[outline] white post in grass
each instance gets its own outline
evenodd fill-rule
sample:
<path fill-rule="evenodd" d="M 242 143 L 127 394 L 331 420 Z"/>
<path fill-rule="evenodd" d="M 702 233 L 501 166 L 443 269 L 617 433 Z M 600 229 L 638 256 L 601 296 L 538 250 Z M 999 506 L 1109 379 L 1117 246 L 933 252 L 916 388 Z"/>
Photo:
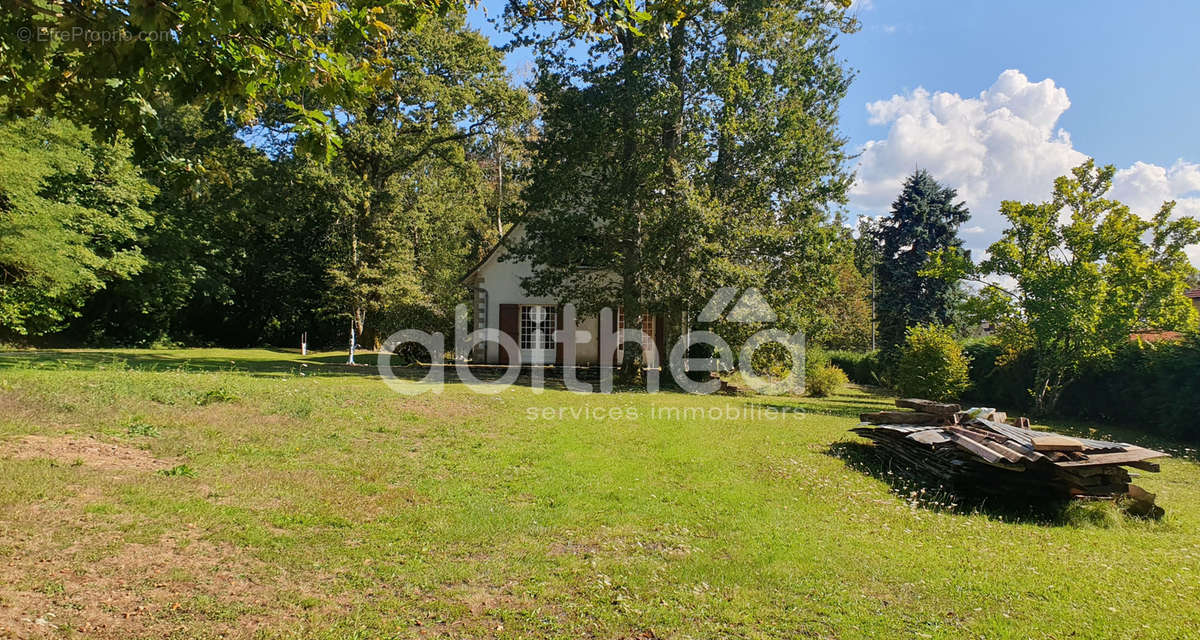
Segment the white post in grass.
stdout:
<path fill-rule="evenodd" d="M 303 332 L 301 338 L 301 355 L 306 357 L 307 353 L 307 332 Z"/>

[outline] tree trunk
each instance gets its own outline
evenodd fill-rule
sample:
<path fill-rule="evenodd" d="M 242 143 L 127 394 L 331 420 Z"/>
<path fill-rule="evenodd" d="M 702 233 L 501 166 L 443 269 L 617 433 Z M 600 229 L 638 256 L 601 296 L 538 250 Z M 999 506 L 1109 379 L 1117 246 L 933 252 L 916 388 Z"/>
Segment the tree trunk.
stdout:
<path fill-rule="evenodd" d="M 672 27 L 669 39 L 668 68 L 668 78 L 674 93 L 663 129 L 664 171 L 671 206 L 680 206 L 682 198 L 682 191 L 680 181 L 681 170 L 679 156 L 680 144 L 682 136 L 685 100 L 684 79 L 684 54 L 686 29 L 682 20 Z"/>
<path fill-rule="evenodd" d="M 365 311 L 360 300 L 359 283 L 360 275 L 358 237 L 358 217 L 351 213 L 350 226 L 350 285 L 351 311 L 348 357 L 347 364 L 354 365 L 357 342 L 358 337 L 362 332 L 365 319 Z M 370 212 L 370 199 L 366 198 L 363 202 L 364 216 Z"/>
<path fill-rule="evenodd" d="M 624 259 L 622 267 L 622 297 L 625 327 L 641 326 L 637 322 L 643 311 L 642 306 L 640 281 L 641 259 L 641 215 L 637 197 L 638 174 L 635 164 L 637 153 L 637 114 L 634 82 L 636 59 L 636 37 L 630 31 L 621 31 L 618 35 L 622 48 L 621 72 L 624 97 L 622 113 L 623 138 L 621 195 L 623 210 L 623 231 Z M 626 344 L 618 378 L 625 383 L 636 383 L 641 375 L 643 355 L 640 348 L 629 348 Z"/>

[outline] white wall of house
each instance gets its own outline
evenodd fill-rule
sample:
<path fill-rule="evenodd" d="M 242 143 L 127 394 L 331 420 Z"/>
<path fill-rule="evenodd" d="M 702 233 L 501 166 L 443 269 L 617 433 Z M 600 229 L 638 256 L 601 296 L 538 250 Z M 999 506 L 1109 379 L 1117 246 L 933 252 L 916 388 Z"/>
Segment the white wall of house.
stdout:
<path fill-rule="evenodd" d="M 465 284 L 486 290 L 486 316 L 484 325 L 477 324 L 476 328 L 499 328 L 500 304 L 533 304 L 556 305 L 558 301 L 549 297 L 528 295 L 521 286 L 522 279 L 532 275 L 532 265 L 527 261 L 500 261 L 507 251 L 502 245 L 467 280 Z M 588 332 L 590 341 L 576 344 L 577 364 L 590 365 L 598 363 L 598 320 L 594 318 L 579 318 L 576 323 L 578 332 Z M 487 345 L 486 361 L 492 363 L 499 362 L 499 345 L 490 341 Z M 524 231 L 518 227 L 506 238 L 506 242 L 518 242 Z"/>

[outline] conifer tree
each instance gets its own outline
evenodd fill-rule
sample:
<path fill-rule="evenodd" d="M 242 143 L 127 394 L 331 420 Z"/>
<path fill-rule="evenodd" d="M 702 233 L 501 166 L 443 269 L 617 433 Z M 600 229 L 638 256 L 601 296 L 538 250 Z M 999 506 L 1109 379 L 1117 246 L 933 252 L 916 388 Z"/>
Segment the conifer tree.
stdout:
<path fill-rule="evenodd" d="M 920 275 L 929 264 L 931 254 L 946 250 L 957 253 L 964 258 L 970 257 L 958 235 L 958 227 L 971 216 L 964 204 L 956 201 L 957 191 L 939 184 L 926 170 L 917 170 L 906 180 L 902 191 L 892 206 L 890 215 L 883 219 L 876 231 L 881 253 L 878 268 L 877 316 L 881 357 L 886 364 L 894 364 L 899 346 L 903 344 L 907 327 L 925 324 L 945 324 L 950 320 L 957 294 L 956 282 Z"/>

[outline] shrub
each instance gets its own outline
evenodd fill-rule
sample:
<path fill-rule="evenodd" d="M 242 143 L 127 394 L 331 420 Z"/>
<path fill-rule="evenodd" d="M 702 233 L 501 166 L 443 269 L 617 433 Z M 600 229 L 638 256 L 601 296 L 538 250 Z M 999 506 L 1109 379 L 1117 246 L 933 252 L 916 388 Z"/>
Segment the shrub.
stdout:
<path fill-rule="evenodd" d="M 751 358 L 754 370 L 760 375 L 772 378 L 784 378 L 791 372 L 793 365 L 791 355 L 786 347 L 776 342 L 771 342 L 763 345 L 754 351 Z"/>
<path fill-rule="evenodd" d="M 1055 411 L 1055 416 L 1079 420 L 1115 423 L 1143 432 L 1163 435 L 1189 442 L 1200 442 L 1200 430 L 1194 417 L 1200 414 L 1200 336 L 1191 336 L 1182 341 L 1151 343 L 1130 342 L 1119 347 L 1112 356 L 1089 363 L 1065 389 Z M 987 342 L 967 344 L 966 351 L 971 359 L 970 370 L 971 387 L 964 399 L 986 406 L 1006 407 L 1011 410 L 1028 410 L 1031 406 L 1033 357 L 1026 352 L 998 367 L 995 360 L 1002 354 L 999 346 Z"/>
<path fill-rule="evenodd" d="M 811 372 L 806 373 L 805 388 L 807 395 L 815 397 L 827 397 L 837 392 L 850 381 L 842 369 L 832 364 L 826 364 Z"/>
<path fill-rule="evenodd" d="M 1034 384 L 1032 354 L 1027 352 L 1019 355 L 1004 366 L 997 366 L 996 362 L 1004 354 L 1004 350 L 994 339 L 968 340 L 964 345 L 964 351 L 970 360 L 969 375 L 971 386 L 963 395 L 964 400 L 975 402 L 981 406 L 1004 407 L 1013 410 L 1029 410 L 1033 404 L 1030 390 Z"/>
<path fill-rule="evenodd" d="M 139 416 L 133 418 L 125 424 L 127 435 L 133 437 L 154 437 L 159 435 L 159 431 L 157 427 L 147 422 Z"/>
<path fill-rule="evenodd" d="M 880 364 L 878 351 L 862 352 L 839 350 L 828 351 L 831 363 L 841 369 L 853 383 L 868 385 L 885 385 Z"/>
<path fill-rule="evenodd" d="M 950 400 L 958 398 L 969 385 L 969 360 L 949 329 L 932 325 L 921 325 L 907 329 L 905 343 L 900 350 L 895 377 L 896 388 L 902 395 L 938 400 Z"/>
<path fill-rule="evenodd" d="M 831 357 L 830 352 L 818 346 L 808 346 L 805 351 L 805 372 L 806 376 L 812 373 L 818 372 L 821 369 L 831 364 Z"/>

